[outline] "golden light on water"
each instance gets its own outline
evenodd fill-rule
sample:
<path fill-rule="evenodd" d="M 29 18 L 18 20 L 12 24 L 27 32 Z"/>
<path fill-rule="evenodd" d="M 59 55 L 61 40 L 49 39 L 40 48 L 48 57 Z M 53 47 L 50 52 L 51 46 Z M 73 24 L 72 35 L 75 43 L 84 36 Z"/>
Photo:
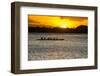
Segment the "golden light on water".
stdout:
<path fill-rule="evenodd" d="M 78 26 L 83 25 L 87 26 L 88 24 L 88 18 L 86 17 L 79 17 L 65 16 L 45 16 L 39 15 L 41 16 L 35 15 L 29 15 L 28 18 L 28 23 L 29 27 L 40 27 L 53 28 L 57 28 L 55 27 L 60 28 L 76 28 Z"/>

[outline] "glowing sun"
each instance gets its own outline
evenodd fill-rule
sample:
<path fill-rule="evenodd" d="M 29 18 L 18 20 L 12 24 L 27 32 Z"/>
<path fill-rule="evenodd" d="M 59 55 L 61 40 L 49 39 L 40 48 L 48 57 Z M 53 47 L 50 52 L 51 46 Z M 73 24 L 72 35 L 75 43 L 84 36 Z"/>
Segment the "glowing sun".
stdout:
<path fill-rule="evenodd" d="M 67 26 L 65 25 L 61 25 L 60 28 L 67 28 Z"/>

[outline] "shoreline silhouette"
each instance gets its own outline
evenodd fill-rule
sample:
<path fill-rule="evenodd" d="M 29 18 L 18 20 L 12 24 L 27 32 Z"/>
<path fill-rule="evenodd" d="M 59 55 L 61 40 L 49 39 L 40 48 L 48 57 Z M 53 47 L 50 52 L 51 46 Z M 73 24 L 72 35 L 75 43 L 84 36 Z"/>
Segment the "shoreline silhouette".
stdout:
<path fill-rule="evenodd" d="M 81 25 L 75 28 L 53 28 L 39 27 L 28 27 L 28 32 L 42 33 L 88 33 L 88 26 L 84 25 Z"/>

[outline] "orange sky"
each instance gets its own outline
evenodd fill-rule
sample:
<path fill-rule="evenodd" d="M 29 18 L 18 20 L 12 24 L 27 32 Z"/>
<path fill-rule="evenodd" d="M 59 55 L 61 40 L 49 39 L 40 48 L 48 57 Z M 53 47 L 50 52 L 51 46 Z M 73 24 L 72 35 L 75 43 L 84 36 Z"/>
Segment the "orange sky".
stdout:
<path fill-rule="evenodd" d="M 28 23 L 29 27 L 43 27 L 52 28 L 56 27 L 61 28 L 74 28 L 80 25 L 88 25 L 88 18 L 86 17 L 78 17 L 64 16 L 45 16 L 39 15 L 41 16 L 35 15 L 29 15 L 28 18 Z"/>

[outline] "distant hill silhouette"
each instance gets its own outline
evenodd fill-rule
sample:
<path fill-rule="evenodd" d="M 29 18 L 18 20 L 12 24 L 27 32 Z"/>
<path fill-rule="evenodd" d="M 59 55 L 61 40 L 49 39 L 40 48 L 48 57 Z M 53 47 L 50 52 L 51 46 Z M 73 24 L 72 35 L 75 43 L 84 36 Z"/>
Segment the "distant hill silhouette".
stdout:
<path fill-rule="evenodd" d="M 28 27 L 28 31 L 31 32 L 44 33 L 87 33 L 88 31 L 88 27 L 85 25 L 81 25 L 75 28 L 68 28 L 64 29 L 60 28 L 52 28 L 38 27 Z"/>
<path fill-rule="evenodd" d="M 88 27 L 83 25 L 78 26 L 75 30 L 78 32 L 80 32 L 87 33 L 88 31 Z"/>

